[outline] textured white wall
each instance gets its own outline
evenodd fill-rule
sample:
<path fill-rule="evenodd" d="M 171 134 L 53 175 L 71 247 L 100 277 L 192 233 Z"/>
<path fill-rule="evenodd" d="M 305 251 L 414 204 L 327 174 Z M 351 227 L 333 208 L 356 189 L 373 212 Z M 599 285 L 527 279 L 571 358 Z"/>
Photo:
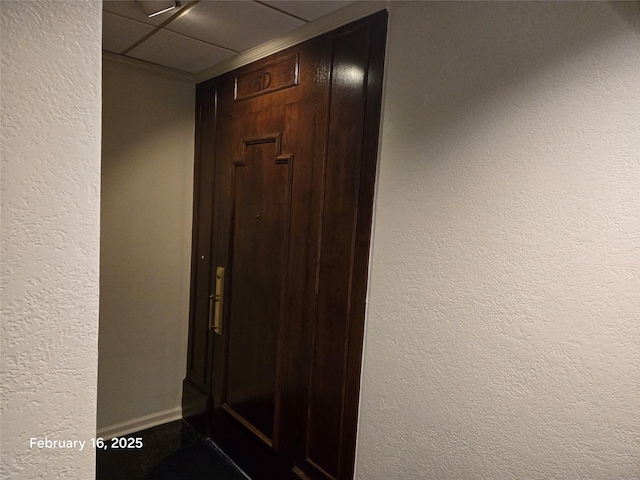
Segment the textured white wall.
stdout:
<path fill-rule="evenodd" d="M 461 3 L 410 2 L 392 9 L 388 45 L 385 100 L 366 337 L 357 466 L 357 479 L 640 479 L 640 29 L 639 4 L 515 2 Z"/>
<path fill-rule="evenodd" d="M 42 2 L 4 1 L 0 2 L 2 57 L 2 211 L 1 233 L 2 243 L 2 459 L 0 477 L 10 479 L 60 478 L 85 480 L 94 477 L 95 453 L 93 449 L 47 449 L 29 448 L 29 439 L 87 440 L 95 436 L 98 317 L 100 147 L 101 23 L 100 3 L 71 1 Z"/>
<path fill-rule="evenodd" d="M 182 381 L 186 373 L 187 332 L 188 328 L 195 116 L 195 87 L 190 76 L 177 74 L 167 69 L 145 67 L 143 62 L 120 62 L 107 55 L 103 65 L 103 133 L 100 308 L 98 404 L 98 428 L 101 434 L 118 433 L 134 430 L 180 417 Z"/>

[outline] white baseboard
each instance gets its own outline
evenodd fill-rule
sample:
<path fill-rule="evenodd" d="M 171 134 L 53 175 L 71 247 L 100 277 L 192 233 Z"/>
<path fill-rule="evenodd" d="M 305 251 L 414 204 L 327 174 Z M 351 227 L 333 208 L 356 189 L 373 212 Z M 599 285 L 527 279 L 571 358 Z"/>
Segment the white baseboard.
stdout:
<path fill-rule="evenodd" d="M 173 409 L 163 411 L 137 418 L 124 422 L 105 427 L 98 430 L 96 436 L 105 439 L 105 440 L 126 435 L 149 428 L 180 419 L 182 418 L 182 411 L 181 406 Z"/>

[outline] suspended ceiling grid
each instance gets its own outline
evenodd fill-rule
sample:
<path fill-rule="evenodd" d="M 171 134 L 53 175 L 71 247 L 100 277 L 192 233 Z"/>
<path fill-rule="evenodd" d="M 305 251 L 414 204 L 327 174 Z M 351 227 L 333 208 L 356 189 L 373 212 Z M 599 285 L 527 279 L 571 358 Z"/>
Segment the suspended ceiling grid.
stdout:
<path fill-rule="evenodd" d="M 199 72 L 239 53 L 264 43 L 352 3 L 352 1 L 317 1 L 309 0 L 287 1 L 256 1 L 242 0 L 220 1 L 215 0 L 183 1 L 178 9 L 150 18 L 142 10 L 139 4 L 132 0 L 104 0 L 103 5 L 103 50 L 191 73 Z"/>

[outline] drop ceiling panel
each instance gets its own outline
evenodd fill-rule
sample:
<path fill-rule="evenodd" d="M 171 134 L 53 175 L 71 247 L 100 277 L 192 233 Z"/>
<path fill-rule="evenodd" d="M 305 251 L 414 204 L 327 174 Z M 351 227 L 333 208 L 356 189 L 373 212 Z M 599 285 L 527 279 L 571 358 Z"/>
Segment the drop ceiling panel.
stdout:
<path fill-rule="evenodd" d="M 193 73 L 233 56 L 235 52 L 227 50 L 169 31 L 161 30 L 140 45 L 130 51 L 126 55 L 145 61 Z"/>
<path fill-rule="evenodd" d="M 103 0 L 103 10 L 115 14 L 145 23 L 151 25 L 158 25 L 168 18 L 173 12 L 168 13 L 149 18 L 142 10 L 138 3 L 132 0 Z"/>
<path fill-rule="evenodd" d="M 230 1 L 208 0 L 182 0 L 181 8 L 150 18 L 143 12 L 141 7 L 135 0 L 104 0 L 103 5 L 103 50 L 119 55 L 151 33 L 147 39 L 126 55 L 146 61 L 190 72 L 198 72 L 227 59 L 237 53 L 242 52 L 284 35 L 294 29 L 354 2 L 343 0 L 318 1 L 312 0 L 234 0 Z M 169 20 L 161 29 L 157 28 Z"/>
<path fill-rule="evenodd" d="M 109 52 L 116 53 L 121 53 L 154 29 L 153 26 L 142 23 L 117 15 L 106 12 L 103 12 L 103 49 Z"/>
<path fill-rule="evenodd" d="M 351 1 L 309 1 L 298 1 L 265 1 L 264 3 L 268 4 L 280 10 L 284 11 L 301 18 L 307 21 L 311 21 L 321 17 L 331 12 L 339 9 L 353 2 Z"/>
<path fill-rule="evenodd" d="M 235 1 L 203 1 L 199 3 L 187 14 L 170 23 L 166 28 L 173 31 L 239 52 L 243 51 L 277 37 L 306 23 L 256 2 L 237 0 Z"/>

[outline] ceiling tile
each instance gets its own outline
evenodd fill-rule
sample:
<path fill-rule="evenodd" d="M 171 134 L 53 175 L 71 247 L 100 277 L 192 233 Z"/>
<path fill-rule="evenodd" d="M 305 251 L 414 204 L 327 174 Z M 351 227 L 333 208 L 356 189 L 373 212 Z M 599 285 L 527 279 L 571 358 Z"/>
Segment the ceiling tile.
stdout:
<path fill-rule="evenodd" d="M 170 23 L 166 28 L 173 31 L 239 52 L 243 51 L 277 37 L 305 23 L 268 7 L 254 2 L 241 0 L 229 1 L 210 1 L 206 0 L 199 3 L 187 14 Z"/>
<path fill-rule="evenodd" d="M 104 50 L 115 53 L 121 53 L 155 28 L 153 26 L 145 24 L 116 15 L 107 12 L 103 12 L 103 34 L 102 41 Z"/>
<path fill-rule="evenodd" d="M 126 54 L 126 55 L 142 60 L 192 73 L 202 70 L 234 55 L 236 53 L 169 31 L 161 30 L 143 43 Z"/>
<path fill-rule="evenodd" d="M 264 3 L 268 4 L 278 9 L 289 13 L 306 20 L 311 21 L 321 17 L 352 3 L 352 1 L 341 1 L 337 0 L 333 1 L 321 1 L 307 0 L 303 1 L 299 0 L 293 1 L 288 1 L 265 1 Z"/>
<path fill-rule="evenodd" d="M 122 16 L 145 23 L 156 26 L 165 21 L 178 11 L 177 9 L 149 18 L 143 11 L 139 4 L 133 0 L 103 0 L 103 11 L 115 14 Z M 184 6 L 184 1 L 181 5 Z"/>

